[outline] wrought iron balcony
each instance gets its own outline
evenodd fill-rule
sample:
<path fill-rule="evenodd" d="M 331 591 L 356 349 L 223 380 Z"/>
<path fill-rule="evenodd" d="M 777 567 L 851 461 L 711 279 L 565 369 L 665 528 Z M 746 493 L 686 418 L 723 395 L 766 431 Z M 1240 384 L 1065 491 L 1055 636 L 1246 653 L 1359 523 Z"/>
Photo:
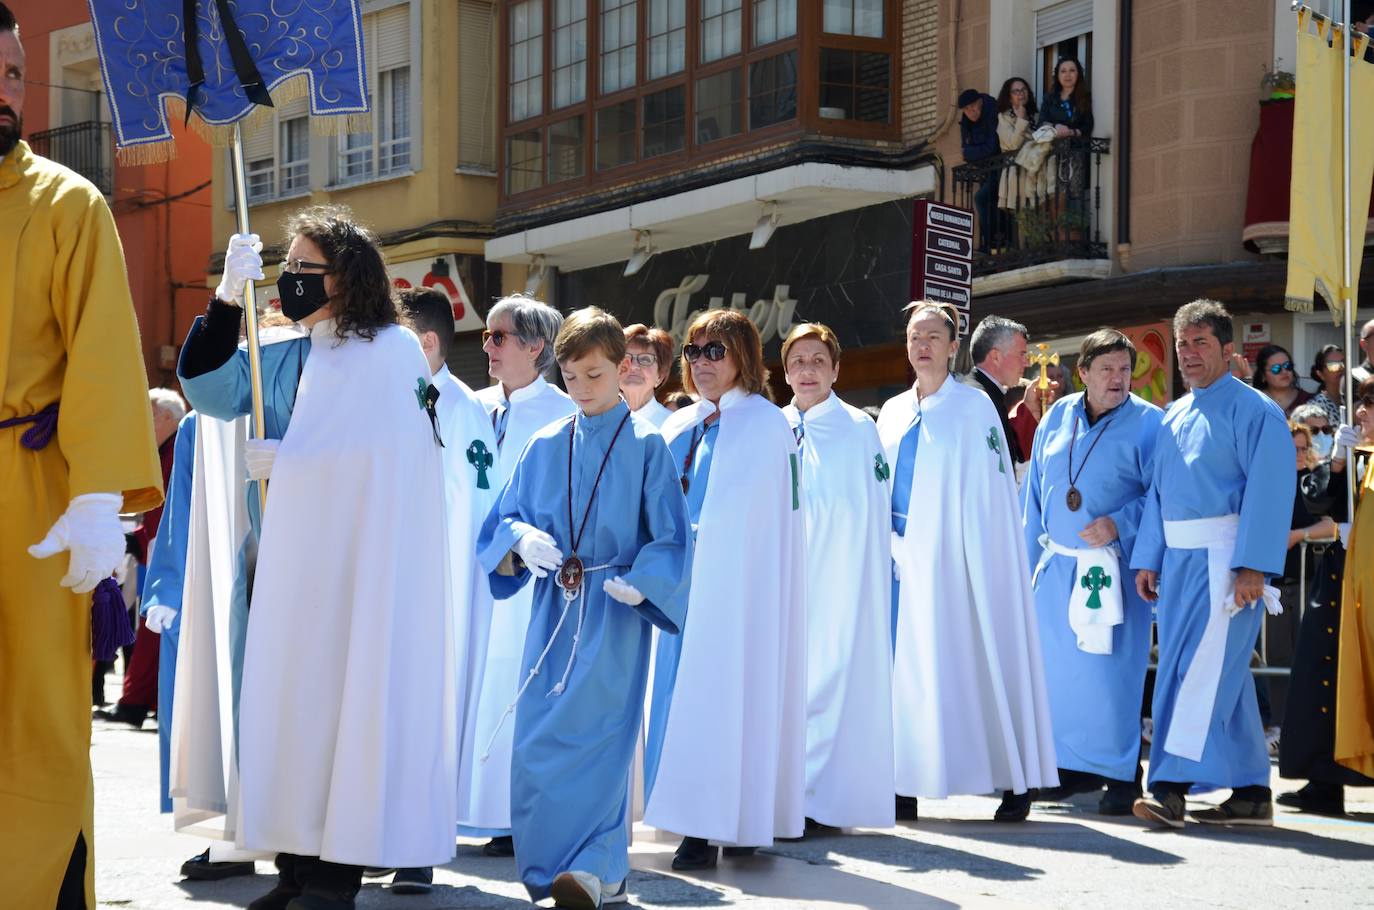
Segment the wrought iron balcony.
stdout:
<path fill-rule="evenodd" d="M 1070 137 L 964 164 L 952 169 L 955 204 L 975 211 L 977 251 L 974 257 L 974 275 L 984 275 L 1067 259 L 1108 259 L 1101 221 L 1101 186 L 1104 158 L 1110 152 L 1109 138 Z"/>
<path fill-rule="evenodd" d="M 27 139 L 34 152 L 70 168 L 88 179 L 106 196 L 112 195 L 114 157 L 110 122 L 86 121 L 35 133 Z"/>

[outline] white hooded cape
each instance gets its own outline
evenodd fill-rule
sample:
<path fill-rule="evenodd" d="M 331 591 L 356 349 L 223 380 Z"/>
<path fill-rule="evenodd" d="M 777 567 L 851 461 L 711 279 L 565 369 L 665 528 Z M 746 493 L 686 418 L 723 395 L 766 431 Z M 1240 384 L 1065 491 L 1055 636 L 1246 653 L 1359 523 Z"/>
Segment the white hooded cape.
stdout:
<path fill-rule="evenodd" d="M 835 827 L 887 827 L 894 824 L 891 680 L 891 513 L 888 469 L 879 435 L 871 418 L 832 395 L 803 413 L 792 404 L 782 409 L 792 427 L 804 427 L 800 447 L 807 546 L 807 673 L 806 816 Z"/>
<path fill-rule="evenodd" d="M 240 709 L 240 846 L 311 856 L 342 864 L 413 867 L 443 864 L 454 855 L 453 823 L 456 816 L 457 743 L 452 631 L 441 455 L 423 400 L 431 375 L 415 335 L 400 326 L 385 327 L 371 340 L 335 340 L 332 319 L 312 329 L 312 350 L 302 373 L 292 418 L 273 465 L 250 613 Z"/>
<path fill-rule="evenodd" d="M 979 794 L 1057 785 L 1057 771 L 1036 619 L 1014 475 L 997 412 L 985 393 L 950 377 L 922 402 L 911 389 L 884 404 L 877 425 L 896 482 L 900 441 L 919 412 L 921 421 L 905 535 L 893 538 L 893 554 L 900 580 L 893 690 L 897 794 L 937 798 L 953 794 Z"/>
<path fill-rule="evenodd" d="M 767 846 L 777 837 L 801 836 L 804 820 L 806 673 L 806 551 L 796 444 L 782 412 L 764 398 L 735 389 L 722 397 L 720 424 L 700 519 L 686 624 L 658 772 L 643 819 L 653 827 L 729 845 Z M 671 416 L 662 429 L 667 442 L 697 426 L 716 409 L 704 400 Z"/>

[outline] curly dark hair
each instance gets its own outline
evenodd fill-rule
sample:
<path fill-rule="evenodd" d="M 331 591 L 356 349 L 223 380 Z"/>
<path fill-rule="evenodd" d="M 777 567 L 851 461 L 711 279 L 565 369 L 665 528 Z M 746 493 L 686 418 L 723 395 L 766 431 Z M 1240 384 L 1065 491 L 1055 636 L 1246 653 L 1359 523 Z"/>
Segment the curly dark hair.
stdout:
<path fill-rule="evenodd" d="M 1034 124 L 1039 113 L 1035 95 L 1028 80 L 1017 75 L 1004 81 L 997 98 L 997 110 L 999 114 L 1014 108 L 1011 98 L 1011 92 L 1014 85 L 1019 82 L 1026 86 L 1027 93 L 1026 110 L 1031 123 Z"/>
<path fill-rule="evenodd" d="M 1320 374 L 1326 367 L 1327 359 L 1331 354 L 1340 353 L 1344 359 L 1344 351 L 1339 345 L 1331 344 L 1326 344 L 1316 353 L 1312 367 L 1309 373 L 1310 378 L 1324 387 L 1325 381 Z"/>
<path fill-rule="evenodd" d="M 341 205 L 317 205 L 291 215 L 284 224 L 284 233 L 289 241 L 298 236 L 305 237 L 319 246 L 335 278 L 336 293 L 330 302 L 336 323 L 335 334 L 341 342 L 351 336 L 372 340 L 382 328 L 399 323 L 399 309 L 376 237 L 371 231 L 354 221 L 351 210 Z"/>

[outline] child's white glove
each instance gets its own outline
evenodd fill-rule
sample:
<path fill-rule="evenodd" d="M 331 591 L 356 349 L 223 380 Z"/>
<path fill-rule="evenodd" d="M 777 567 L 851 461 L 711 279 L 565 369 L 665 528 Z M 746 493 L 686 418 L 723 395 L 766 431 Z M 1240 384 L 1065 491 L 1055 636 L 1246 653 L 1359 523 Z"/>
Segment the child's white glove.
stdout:
<path fill-rule="evenodd" d="M 610 597 L 622 603 L 632 607 L 644 603 L 645 595 L 632 585 L 628 584 L 618 575 L 603 583 L 603 590 Z"/>
<path fill-rule="evenodd" d="M 550 535 L 538 529 L 532 529 L 519 538 L 512 550 L 523 560 L 536 579 L 546 577 L 548 573 L 559 568 L 563 562 L 563 555 Z"/>
<path fill-rule="evenodd" d="M 178 615 L 177 610 L 161 604 L 156 604 L 149 607 L 145 615 L 145 625 L 152 632 L 161 634 L 169 629 Z"/>

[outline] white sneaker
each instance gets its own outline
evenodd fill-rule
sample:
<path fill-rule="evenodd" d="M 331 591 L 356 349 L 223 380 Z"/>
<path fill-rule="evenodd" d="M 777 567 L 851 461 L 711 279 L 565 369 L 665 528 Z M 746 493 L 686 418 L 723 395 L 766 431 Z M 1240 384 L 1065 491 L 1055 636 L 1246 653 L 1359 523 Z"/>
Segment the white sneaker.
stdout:
<path fill-rule="evenodd" d="M 569 871 L 560 874 L 552 881 L 551 894 L 555 902 L 555 906 L 572 910 L 600 910 L 602 889 L 600 880 L 593 874 L 580 871 Z"/>
<path fill-rule="evenodd" d="M 626 880 L 622 880 L 613 886 L 609 885 L 604 886 L 603 890 L 602 901 L 603 905 L 615 903 L 626 903 L 628 899 L 626 884 Z"/>

